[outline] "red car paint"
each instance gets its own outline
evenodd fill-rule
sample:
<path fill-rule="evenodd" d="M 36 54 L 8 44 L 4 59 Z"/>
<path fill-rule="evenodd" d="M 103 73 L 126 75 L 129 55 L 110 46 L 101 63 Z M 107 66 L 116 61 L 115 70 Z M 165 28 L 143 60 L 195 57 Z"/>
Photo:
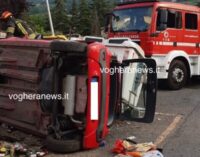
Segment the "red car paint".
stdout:
<path fill-rule="evenodd" d="M 100 70 L 101 66 L 99 63 L 99 60 L 101 53 L 104 53 L 104 59 L 106 62 L 106 67 L 109 68 L 110 66 L 111 56 L 106 47 L 105 46 L 95 43 L 90 45 L 89 44 L 88 55 L 88 93 L 90 93 L 90 83 L 92 78 L 94 77 L 98 78 L 99 84 L 99 93 L 102 93 L 102 89 L 103 90 L 101 86 L 102 84 L 102 74 Z M 99 146 L 99 142 L 97 139 L 97 129 L 99 125 L 99 120 L 91 120 L 91 105 L 93 105 L 89 102 L 88 101 L 87 116 L 87 120 L 85 132 L 84 137 L 84 148 L 88 149 L 92 148 L 97 147 Z M 104 125 L 101 136 L 101 137 L 98 138 L 104 139 L 105 137 L 108 133 L 108 129 L 107 125 L 108 121 L 109 93 L 110 81 L 110 75 L 108 74 L 106 74 L 106 90 L 103 91 L 106 93 L 106 107 L 104 113 L 105 111 Z M 102 96 L 103 95 L 99 94 L 99 98 L 98 102 L 99 106 L 99 112 L 101 109 L 101 100 Z M 88 95 L 88 100 L 90 100 L 90 95 Z"/>
<path fill-rule="evenodd" d="M 50 45 L 52 41 L 36 40 L 28 40 L 16 38 L 6 39 L 0 40 L 0 59 L 1 65 L 6 67 L 0 69 L 0 76 L 4 77 L 8 80 L 5 84 L 1 83 L 0 88 L 0 122 L 6 123 L 16 127 L 30 133 L 44 137 L 48 134 L 47 128 L 51 122 L 51 114 L 43 112 L 40 106 L 40 102 L 36 100 L 32 101 L 26 100 L 20 102 L 8 99 L 8 94 L 18 94 L 22 92 L 33 93 L 38 93 L 38 89 L 40 81 L 40 69 L 47 63 L 49 58 L 51 58 L 51 52 Z M 85 127 L 83 135 L 83 139 L 82 143 L 84 149 L 89 149 L 98 147 L 101 141 L 108 133 L 108 129 L 107 125 L 108 121 L 109 99 L 110 81 L 110 73 L 106 74 L 106 87 L 102 87 L 102 74 L 99 68 L 103 68 L 100 62 L 102 57 L 105 64 L 108 69 L 110 66 L 111 56 L 107 48 L 101 44 L 98 43 L 88 44 L 87 50 L 88 49 L 86 60 L 88 64 L 88 93 L 87 110 L 85 114 L 86 118 Z M 91 120 L 91 113 L 90 92 L 90 82 L 93 77 L 97 77 L 99 82 L 98 108 L 99 112 L 99 116 L 98 120 Z M 102 105 L 105 107 L 103 112 L 105 117 L 101 117 L 101 112 Z M 97 133 L 101 122 L 103 126 L 98 136 Z M 102 93 L 105 97 L 105 104 L 102 104 Z M 99 122 L 101 118 L 103 121 Z"/>

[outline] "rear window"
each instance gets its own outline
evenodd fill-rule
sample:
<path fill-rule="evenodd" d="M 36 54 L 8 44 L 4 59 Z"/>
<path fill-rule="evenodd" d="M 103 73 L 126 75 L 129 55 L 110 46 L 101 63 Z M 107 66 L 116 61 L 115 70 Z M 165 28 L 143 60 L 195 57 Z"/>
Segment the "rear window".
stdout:
<path fill-rule="evenodd" d="M 187 13 L 185 15 L 185 27 L 186 29 L 197 30 L 198 26 L 198 22 L 196 21 L 198 21 L 197 14 Z"/>

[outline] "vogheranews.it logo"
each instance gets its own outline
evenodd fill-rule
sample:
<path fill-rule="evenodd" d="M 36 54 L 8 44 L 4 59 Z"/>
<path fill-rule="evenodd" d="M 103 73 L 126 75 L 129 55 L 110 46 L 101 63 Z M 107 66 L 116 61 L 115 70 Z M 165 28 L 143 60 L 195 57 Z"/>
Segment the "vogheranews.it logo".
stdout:
<path fill-rule="evenodd" d="M 69 99 L 69 95 L 68 93 L 60 94 L 31 94 L 23 92 L 24 93 L 16 94 L 8 94 L 9 99 L 12 100 L 16 100 L 20 102 L 22 102 L 24 100 L 67 100 Z"/>

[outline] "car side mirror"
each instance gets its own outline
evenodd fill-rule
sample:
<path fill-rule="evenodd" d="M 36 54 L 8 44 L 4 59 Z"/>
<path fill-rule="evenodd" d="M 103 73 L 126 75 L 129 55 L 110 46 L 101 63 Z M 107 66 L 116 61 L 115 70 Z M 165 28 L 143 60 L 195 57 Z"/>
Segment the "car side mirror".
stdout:
<path fill-rule="evenodd" d="M 123 61 L 123 64 L 124 72 L 122 76 L 122 85 L 121 90 L 122 88 L 121 99 L 122 111 L 121 118 L 127 120 L 131 120 L 141 122 L 149 123 L 153 122 L 154 117 L 155 113 L 156 102 L 157 84 L 156 63 L 153 59 L 134 59 L 132 60 L 127 60 Z"/>

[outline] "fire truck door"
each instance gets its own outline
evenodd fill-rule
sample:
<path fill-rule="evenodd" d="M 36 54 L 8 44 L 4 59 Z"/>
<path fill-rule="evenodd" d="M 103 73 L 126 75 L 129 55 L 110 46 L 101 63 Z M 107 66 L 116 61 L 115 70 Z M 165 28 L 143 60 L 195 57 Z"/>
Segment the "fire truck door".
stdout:
<path fill-rule="evenodd" d="M 185 49 L 186 50 L 188 54 L 195 55 L 199 55 L 199 39 L 200 41 L 199 34 L 200 36 L 199 32 L 200 34 L 198 27 L 198 17 L 197 13 L 192 13 L 186 12 L 185 15 L 185 31 L 184 35 Z"/>
<path fill-rule="evenodd" d="M 156 26 L 156 32 L 160 32 L 157 34 L 159 35 L 155 37 L 156 45 L 158 45 L 159 49 L 159 50 L 161 53 L 165 53 L 170 51 L 177 47 L 179 42 L 182 42 L 183 38 L 183 23 L 182 13 L 173 9 L 166 9 L 160 8 L 158 10 Z"/>

